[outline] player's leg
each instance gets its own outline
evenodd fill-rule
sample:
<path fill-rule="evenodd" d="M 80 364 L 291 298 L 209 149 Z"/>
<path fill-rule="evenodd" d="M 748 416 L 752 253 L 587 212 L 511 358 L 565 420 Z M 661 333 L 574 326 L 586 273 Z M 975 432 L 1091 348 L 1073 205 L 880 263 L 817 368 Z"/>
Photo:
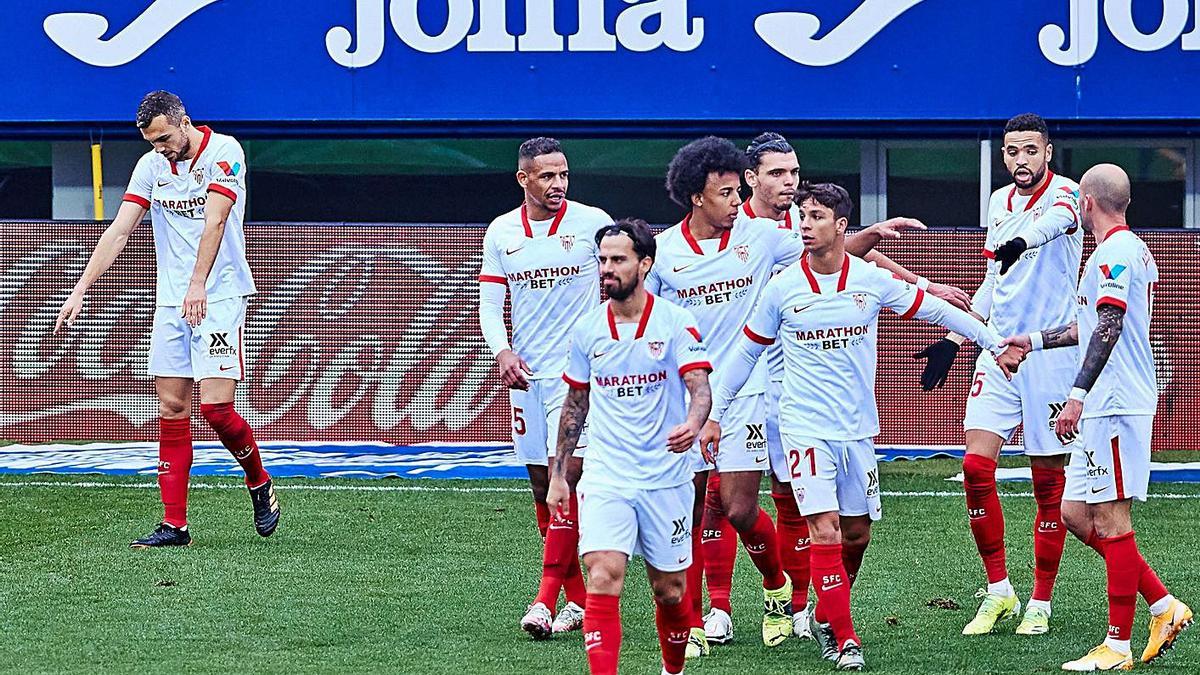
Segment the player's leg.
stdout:
<path fill-rule="evenodd" d="M 986 572 L 988 584 L 984 599 L 975 617 L 962 631 L 966 635 L 989 633 L 999 621 L 1017 615 L 1021 610 L 1007 573 L 1004 539 L 1005 523 L 998 495 L 995 476 L 998 458 L 1003 443 L 1010 438 L 1022 419 L 1022 409 L 1020 393 L 1016 385 L 1006 379 L 990 353 L 984 352 L 979 356 L 967 402 L 964 424 L 966 440 L 966 453 L 963 464 L 965 497 L 971 531 Z M 1023 367 L 1018 376 L 1029 370 Z"/>
<path fill-rule="evenodd" d="M 593 489 L 584 483 L 578 486 L 580 542 L 579 547 L 587 572 L 587 611 L 584 618 L 584 641 L 590 672 L 594 674 L 616 674 L 622 637 L 620 601 L 628 560 L 635 552 L 638 536 L 638 520 L 635 491 L 599 486 Z"/>
<path fill-rule="evenodd" d="M 552 513 L 543 550 L 543 574 L 535 604 L 541 604 L 553 610 L 556 605 L 560 588 L 565 590 L 567 602 L 562 611 L 557 613 L 551 627 L 551 633 L 568 632 L 582 628 L 584 607 L 586 603 L 586 590 L 578 563 L 578 531 L 576 486 L 582 473 L 583 455 L 587 445 L 586 432 L 581 437 L 567 467 L 566 478 L 571 491 L 568 514 Z M 544 421 L 547 461 L 554 461 L 562 406 L 567 390 L 567 383 L 557 378 L 550 380 L 535 380 L 530 384 L 537 389 L 545 414 Z"/>
<path fill-rule="evenodd" d="M 704 617 L 704 630 L 709 643 L 727 644 L 733 637 L 730 600 L 733 574 L 737 551 L 737 533 L 726 516 L 720 493 L 720 473 L 710 472 L 707 487 L 702 523 L 702 546 L 704 550 L 704 575 L 709 597 L 710 610 Z"/>
<path fill-rule="evenodd" d="M 779 430 L 779 408 L 780 382 L 769 382 L 766 399 L 767 407 L 766 432 L 771 483 L 771 496 L 776 508 L 776 532 L 781 564 L 792 583 L 793 635 L 802 639 L 812 639 L 811 616 L 812 608 L 809 602 L 810 569 L 809 562 L 809 551 L 810 541 L 807 522 L 797 508 L 790 483 L 791 473 L 787 463 Z"/>
<path fill-rule="evenodd" d="M 656 622 L 664 673 L 674 674 L 683 672 L 690 630 L 689 609 L 686 604 L 686 571 L 691 564 L 691 508 L 694 497 L 694 486 L 686 483 L 677 487 L 649 490 L 640 490 L 637 502 L 638 526 L 638 540 L 637 549 L 645 559 L 648 576 L 654 594 Z"/>
<path fill-rule="evenodd" d="M 763 577 L 764 607 L 762 634 L 764 644 L 775 646 L 783 642 L 792 631 L 791 585 L 784 572 L 780 559 L 778 542 L 773 521 L 759 503 L 759 493 L 763 471 L 767 469 L 766 404 L 764 393 L 736 398 L 726 413 L 716 468 L 721 474 L 720 491 L 726 514 L 742 541 L 745 549 Z"/>
<path fill-rule="evenodd" d="M 550 638 L 552 634 L 552 627 L 561 581 L 550 590 L 546 590 L 545 577 L 545 554 L 553 516 L 545 503 L 549 482 L 548 457 L 548 433 L 546 427 L 546 416 L 538 381 L 531 381 L 528 390 L 509 389 L 512 418 L 512 437 L 517 458 L 526 466 L 536 513 L 538 528 L 543 540 L 543 574 L 534 600 L 529 605 L 520 622 L 521 628 L 537 640 Z"/>
<path fill-rule="evenodd" d="M 686 602 L 688 609 L 690 631 L 686 654 L 687 659 L 708 655 L 710 649 L 705 633 L 703 611 L 703 589 L 704 551 L 702 543 L 702 520 L 707 491 L 707 482 L 713 467 L 698 458 L 698 468 L 693 477 L 693 500 L 691 549 L 691 562 L 686 573 Z"/>
<path fill-rule="evenodd" d="M 153 318 L 148 373 L 155 378 L 155 387 L 159 405 L 159 445 L 158 482 L 165 515 L 153 533 L 130 543 L 133 548 L 186 545 L 192 543 L 187 518 L 188 485 L 193 454 L 190 420 L 191 415 L 193 386 L 190 350 L 191 329 L 181 317 L 181 309 L 173 307 L 157 307 Z"/>
<path fill-rule="evenodd" d="M 881 488 L 874 444 L 871 438 L 837 443 L 842 447 L 843 457 L 837 485 L 837 496 L 839 508 L 843 561 L 851 587 L 855 582 L 871 538 L 871 524 L 882 517 Z"/>

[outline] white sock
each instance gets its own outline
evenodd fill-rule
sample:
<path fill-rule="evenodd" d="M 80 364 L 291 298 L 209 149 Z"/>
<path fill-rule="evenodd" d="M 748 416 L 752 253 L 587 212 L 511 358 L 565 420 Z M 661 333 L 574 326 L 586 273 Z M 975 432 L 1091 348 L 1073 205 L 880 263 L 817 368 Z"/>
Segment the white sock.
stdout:
<path fill-rule="evenodd" d="M 1172 594 L 1168 594 L 1149 606 L 1150 611 L 1152 615 L 1157 616 L 1161 615 L 1169 609 L 1174 598 Z"/>
<path fill-rule="evenodd" d="M 1043 610 L 1048 616 L 1051 614 L 1051 605 L 1050 601 L 1036 600 L 1031 599 L 1027 604 L 1027 609 L 1033 609 L 1035 608 Z"/>
<path fill-rule="evenodd" d="M 1128 655 L 1131 653 L 1130 640 L 1118 640 L 1111 638 L 1106 638 L 1104 644 L 1113 650 L 1123 655 Z"/>
<path fill-rule="evenodd" d="M 1005 597 L 1010 597 L 1016 594 L 1008 578 L 1006 578 L 998 582 L 988 584 L 987 591 L 990 594 Z"/>

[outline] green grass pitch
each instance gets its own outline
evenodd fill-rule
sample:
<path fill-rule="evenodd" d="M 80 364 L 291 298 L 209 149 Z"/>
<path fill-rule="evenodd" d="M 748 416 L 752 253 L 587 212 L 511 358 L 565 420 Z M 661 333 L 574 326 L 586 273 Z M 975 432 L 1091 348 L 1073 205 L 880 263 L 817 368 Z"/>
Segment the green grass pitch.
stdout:
<path fill-rule="evenodd" d="M 248 495 L 235 480 L 203 478 L 194 481 L 221 489 L 193 488 L 190 507 L 195 544 L 187 550 L 130 551 L 127 542 L 151 530 L 158 515 L 156 490 L 129 488 L 147 478 L 0 476 L 0 670 L 16 672 L 248 672 L 577 673 L 587 670 L 580 635 L 534 644 L 516 627 L 540 573 L 540 547 L 528 494 L 517 481 L 277 481 L 284 514 L 278 533 L 263 541 L 253 532 Z M 884 496 L 884 511 L 853 594 L 853 606 L 871 671 L 886 673 L 978 672 L 1057 672 L 1062 661 L 1078 657 L 1101 640 L 1107 625 L 1103 563 L 1093 552 L 1069 538 L 1056 591 L 1051 634 L 1033 639 L 1014 636 L 1011 621 L 1001 633 L 970 639 L 958 634 L 977 606 L 973 595 L 983 580 L 959 496 Z M 769 650 L 757 638 L 761 596 L 753 567 L 741 553 L 734 584 L 735 642 L 688 666 L 690 674 L 828 672 L 831 666 L 817 658 L 815 643 L 793 640 Z M 1199 499 L 1153 499 L 1134 508 L 1141 550 L 1174 593 L 1200 607 Z M 639 561 L 634 561 L 624 599 L 623 672 L 656 674 L 660 670 L 649 589 Z M 1011 576 L 1024 601 L 1032 585 L 1032 497 L 1004 497 Z M 959 470 L 952 460 L 885 464 L 882 481 L 885 492 L 959 492 L 960 485 L 943 480 Z M 1200 673 L 1200 629 L 1186 633 L 1168 657 L 1139 671 L 1168 673 Z M 1200 496 L 1200 485 L 1156 484 L 1152 492 Z M 1140 600 L 1134 639 L 1135 656 L 1144 647 L 1147 613 Z M 419 491 L 322 490 L 330 486 L 423 488 Z M 1029 483 L 1002 484 L 1006 493 L 1028 492 Z M 116 484 L 121 487 L 71 487 L 80 480 Z M 930 607 L 935 599 L 951 599 L 958 609 Z M 17 486 L 33 480 L 52 486 Z"/>

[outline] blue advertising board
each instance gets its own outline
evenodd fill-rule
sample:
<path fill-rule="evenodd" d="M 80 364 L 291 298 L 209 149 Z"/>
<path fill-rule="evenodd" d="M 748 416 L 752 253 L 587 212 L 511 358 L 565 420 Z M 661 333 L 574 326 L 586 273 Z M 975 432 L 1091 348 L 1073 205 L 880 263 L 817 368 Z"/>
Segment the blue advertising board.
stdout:
<path fill-rule="evenodd" d="M 177 91 L 197 117 L 205 120 L 306 122 L 563 120 L 613 122 L 712 120 L 986 120 L 1030 108 L 1060 120 L 1184 120 L 1200 118 L 1200 55 L 1199 0 L 759 0 L 89 0 L 9 1 L 0 34 L 10 62 L 0 73 L 0 123 L 127 122 L 142 94 L 157 87 Z"/>

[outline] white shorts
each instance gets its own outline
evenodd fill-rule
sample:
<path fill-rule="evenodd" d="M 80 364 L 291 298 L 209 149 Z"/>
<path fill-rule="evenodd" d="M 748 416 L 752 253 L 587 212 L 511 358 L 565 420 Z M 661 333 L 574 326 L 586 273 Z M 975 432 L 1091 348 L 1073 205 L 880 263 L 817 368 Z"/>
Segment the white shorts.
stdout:
<path fill-rule="evenodd" d="M 779 429 L 779 400 L 782 389 L 781 382 L 769 381 L 767 390 L 766 399 L 767 414 L 766 419 L 766 430 L 769 464 L 776 479 L 783 483 L 791 482 L 791 475 L 787 463 Z"/>
<path fill-rule="evenodd" d="M 792 491 L 801 514 L 806 516 L 835 511 L 843 516 L 868 516 L 873 520 L 879 520 L 882 514 L 879 475 L 873 440 L 828 441 L 791 435 L 784 431 L 782 437 Z"/>
<path fill-rule="evenodd" d="M 1019 424 L 1023 427 L 1024 453 L 1028 456 L 1054 456 L 1073 452 L 1078 439 L 1060 439 L 1054 432 L 1055 423 L 1074 381 L 1078 368 L 1075 349 L 1056 349 L 1031 353 L 1011 381 L 1007 380 L 990 352 L 984 351 L 978 357 L 966 406 L 964 429 L 990 431 L 1010 441 Z"/>
<path fill-rule="evenodd" d="M 586 471 L 577 488 L 579 511 L 579 552 L 581 556 L 594 551 L 619 551 L 629 556 L 640 554 L 652 568 L 665 572 L 685 571 L 691 564 L 694 487 L 691 482 L 668 488 L 644 489 L 589 483 Z"/>
<path fill-rule="evenodd" d="M 721 421 L 722 434 L 716 459 L 716 468 L 719 473 L 747 471 L 763 471 L 768 468 L 766 426 L 767 420 L 765 394 L 761 393 L 734 398 Z M 715 468 L 701 457 L 696 472 Z"/>
<path fill-rule="evenodd" d="M 242 380 L 245 376 L 243 336 L 248 297 L 222 299 L 208 303 L 205 317 L 198 327 L 192 328 L 182 316 L 182 307 L 158 306 L 154 314 L 149 354 L 148 374 L 154 376 L 190 378 L 198 381 L 211 378 Z"/>
<path fill-rule="evenodd" d="M 1154 415 L 1114 415 L 1108 416 L 1081 419 L 1082 442 L 1073 452 L 1066 470 L 1066 481 L 1063 500 L 1093 504 L 1132 499 L 1146 501 L 1150 474 L 1150 453 Z"/>
<path fill-rule="evenodd" d="M 512 414 L 512 437 L 516 454 L 521 464 L 548 466 L 548 458 L 555 456 L 562 408 L 569 386 L 562 378 L 530 379 L 530 390 L 509 389 Z M 586 424 L 579 438 L 574 456 L 582 458 L 587 444 L 587 429 Z"/>

